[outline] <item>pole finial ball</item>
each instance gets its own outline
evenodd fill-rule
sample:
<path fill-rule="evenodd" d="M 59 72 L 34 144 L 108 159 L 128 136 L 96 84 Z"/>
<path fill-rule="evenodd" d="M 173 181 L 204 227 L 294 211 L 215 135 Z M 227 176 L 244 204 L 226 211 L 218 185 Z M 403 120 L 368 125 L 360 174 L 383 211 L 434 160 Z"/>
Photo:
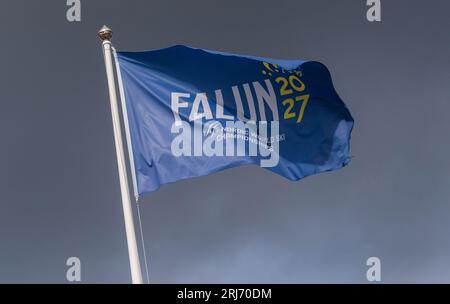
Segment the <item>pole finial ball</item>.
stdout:
<path fill-rule="evenodd" d="M 111 29 L 105 25 L 99 30 L 98 35 L 102 41 L 109 40 L 111 40 L 112 36 L 113 33 Z"/>

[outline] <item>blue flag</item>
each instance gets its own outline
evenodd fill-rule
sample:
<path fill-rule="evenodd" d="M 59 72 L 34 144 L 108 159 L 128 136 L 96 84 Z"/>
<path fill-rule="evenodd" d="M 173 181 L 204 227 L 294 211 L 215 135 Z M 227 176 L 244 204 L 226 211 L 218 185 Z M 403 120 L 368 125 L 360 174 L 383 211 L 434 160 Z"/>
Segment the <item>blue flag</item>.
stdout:
<path fill-rule="evenodd" d="M 179 45 L 159 50 L 139 52 L 118 52 L 118 61 L 123 84 L 138 194 L 154 191 L 161 185 L 183 179 L 205 175 L 229 168 L 247 164 L 255 164 L 292 180 L 298 180 L 306 176 L 343 167 L 349 162 L 349 143 L 353 122 L 352 116 L 334 89 L 330 75 L 326 67 L 319 62 L 298 60 L 278 60 L 204 50 Z"/>

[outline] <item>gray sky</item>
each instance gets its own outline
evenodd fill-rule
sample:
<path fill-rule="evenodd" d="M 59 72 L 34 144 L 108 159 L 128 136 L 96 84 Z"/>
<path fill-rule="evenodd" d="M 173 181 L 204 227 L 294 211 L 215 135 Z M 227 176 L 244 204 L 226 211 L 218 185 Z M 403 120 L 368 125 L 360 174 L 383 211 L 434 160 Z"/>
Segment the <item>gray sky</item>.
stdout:
<path fill-rule="evenodd" d="M 202 283 L 247 283 L 366 282 L 366 258 L 377 255 L 382 261 L 382 282 L 450 282 L 450 192 L 449 183 L 450 79 L 449 2 L 444 0 L 422 1 L 382 1 L 382 23 L 369 23 L 366 19 L 366 0 L 216 1 L 142 1 L 82 0 L 82 22 L 69 23 L 66 19 L 66 0 L 24 1 L 3 0 L 0 12 L 0 79 L 1 83 L 0 100 L 0 282 L 66 282 L 66 258 L 73 256 L 81 258 L 83 283 L 130 282 L 130 277 L 105 72 L 100 43 L 95 33 L 105 22 L 114 30 L 113 43 L 118 50 L 138 50 L 160 48 L 176 44 L 275 58 L 320 60 L 329 67 L 337 90 L 355 118 L 351 153 L 354 157 L 349 166 L 339 171 L 317 175 L 293 183 L 258 167 L 242 167 L 165 186 L 143 198 L 141 208 L 152 282 Z"/>

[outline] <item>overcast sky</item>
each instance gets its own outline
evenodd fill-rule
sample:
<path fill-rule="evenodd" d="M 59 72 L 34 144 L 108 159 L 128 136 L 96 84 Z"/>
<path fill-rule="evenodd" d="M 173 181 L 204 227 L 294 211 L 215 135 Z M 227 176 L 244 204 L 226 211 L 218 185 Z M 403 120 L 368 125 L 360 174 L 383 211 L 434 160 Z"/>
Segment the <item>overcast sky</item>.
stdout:
<path fill-rule="evenodd" d="M 82 283 L 128 283 L 130 276 L 105 71 L 100 42 L 95 34 L 104 23 L 114 30 L 113 43 L 118 50 L 139 50 L 161 48 L 177 44 L 250 55 L 287 59 L 321 60 L 330 69 L 337 90 L 356 120 L 351 145 L 352 162 L 341 170 L 317 175 L 293 183 L 260 167 L 242 167 L 167 185 L 143 198 L 141 208 L 151 281 L 173 283 L 265 283 L 366 282 L 366 259 L 373 256 L 381 258 L 383 282 L 450 282 L 450 189 L 449 184 L 450 162 L 450 35 L 450 3 L 444 0 L 422 1 L 382 1 L 382 23 L 367 22 L 365 0 L 215 1 L 143 1 L 82 0 L 82 22 L 66 21 L 66 0 L 38 1 L 2 0 L 0 12 L 0 103 L 0 282 L 66 282 L 66 259 L 71 256 L 80 257 Z"/>

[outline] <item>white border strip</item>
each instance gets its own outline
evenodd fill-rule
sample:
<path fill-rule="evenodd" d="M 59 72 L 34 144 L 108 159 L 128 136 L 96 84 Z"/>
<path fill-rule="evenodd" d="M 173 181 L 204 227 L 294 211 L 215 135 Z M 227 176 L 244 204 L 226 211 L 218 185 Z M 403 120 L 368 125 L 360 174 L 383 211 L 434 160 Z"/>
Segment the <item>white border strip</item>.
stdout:
<path fill-rule="evenodd" d="M 137 182 L 135 166 L 132 143 L 131 142 L 130 130 L 129 125 L 128 114 L 125 99 L 122 77 L 121 73 L 120 66 L 115 48 L 112 48 L 114 56 L 118 81 L 119 90 L 122 109 L 122 113 L 124 122 L 126 139 L 127 143 L 127 147 L 129 158 L 130 163 L 134 195 L 137 203 L 139 198 L 137 187 Z"/>

